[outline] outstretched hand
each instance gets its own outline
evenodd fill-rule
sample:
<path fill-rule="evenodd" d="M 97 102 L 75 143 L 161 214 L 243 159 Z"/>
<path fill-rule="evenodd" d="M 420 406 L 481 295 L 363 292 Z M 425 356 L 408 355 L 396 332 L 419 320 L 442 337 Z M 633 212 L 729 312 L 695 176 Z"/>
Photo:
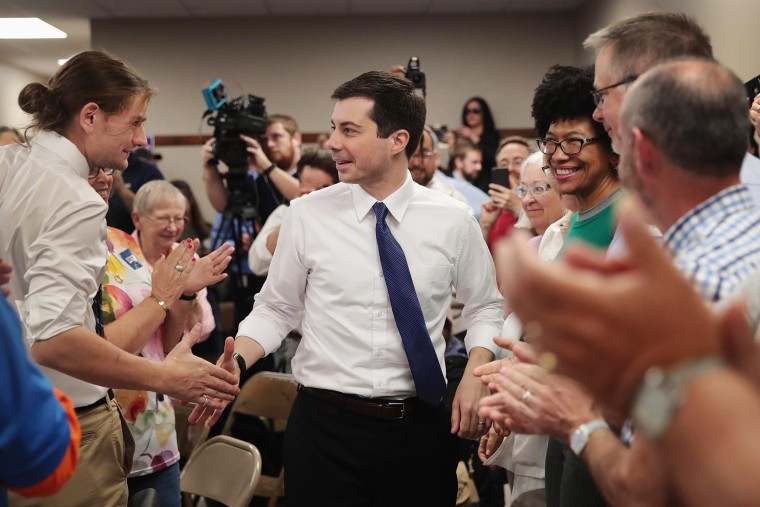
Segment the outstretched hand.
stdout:
<path fill-rule="evenodd" d="M 213 364 L 193 354 L 191 348 L 199 339 L 201 332 L 201 324 L 196 324 L 190 332 L 186 334 L 180 342 L 164 359 L 163 366 L 167 375 L 166 387 L 161 391 L 180 400 L 201 405 L 213 409 L 223 409 L 239 392 L 237 375 L 229 370 Z"/>
<path fill-rule="evenodd" d="M 220 403 L 197 405 L 188 418 L 188 423 L 196 425 L 201 425 L 205 424 L 210 427 L 216 423 L 230 400 L 218 400 Z M 235 361 L 232 356 L 234 349 L 235 339 L 230 336 L 225 341 L 224 351 L 217 362 L 217 366 L 225 370 L 237 378 L 236 385 L 239 385 L 240 376 L 240 372 Z"/>

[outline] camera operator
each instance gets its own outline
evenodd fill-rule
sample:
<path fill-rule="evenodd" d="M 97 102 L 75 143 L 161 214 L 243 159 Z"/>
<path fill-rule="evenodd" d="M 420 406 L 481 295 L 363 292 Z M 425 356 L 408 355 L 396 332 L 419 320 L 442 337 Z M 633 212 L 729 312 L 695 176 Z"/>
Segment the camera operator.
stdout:
<path fill-rule="evenodd" d="M 242 245 L 233 240 L 238 251 L 229 268 L 232 273 L 228 297 L 220 298 L 234 300 L 234 318 L 236 326 L 251 311 L 254 295 L 263 286 L 264 277 L 254 276 L 248 265 L 247 252 L 253 239 L 253 235 L 279 205 L 288 203 L 299 195 L 300 187 L 299 182 L 293 175 L 301 155 L 301 136 L 296 121 L 288 115 L 274 114 L 268 117 L 264 134 L 261 141 L 245 135 L 240 136 L 247 146 L 248 158 L 248 173 L 256 199 L 255 206 L 257 215 L 251 231 L 242 235 Z M 233 237 L 220 237 L 219 231 L 223 222 L 223 212 L 227 209 L 231 189 L 224 185 L 224 178 L 215 161 L 215 138 L 211 138 L 203 145 L 202 154 L 206 192 L 212 205 L 218 212 L 210 235 L 215 244 L 230 241 Z M 231 233 L 237 224 L 225 230 Z M 247 230 L 251 224 L 245 224 L 242 230 Z"/>
<path fill-rule="evenodd" d="M 288 115 L 275 114 L 268 118 L 265 133 L 261 141 L 241 134 L 241 139 L 246 143 L 249 156 L 249 173 L 254 180 L 258 191 L 259 201 L 257 208 L 262 224 L 276 207 L 298 196 L 299 192 L 299 181 L 293 176 L 301 153 L 301 136 L 296 121 Z M 202 155 L 206 192 L 213 207 L 220 213 L 227 207 L 229 193 L 222 180 L 222 176 L 215 161 L 214 148 L 216 140 L 212 137 L 203 146 Z M 265 139 L 266 147 L 261 144 Z M 258 178 L 262 175 L 266 178 Z"/>

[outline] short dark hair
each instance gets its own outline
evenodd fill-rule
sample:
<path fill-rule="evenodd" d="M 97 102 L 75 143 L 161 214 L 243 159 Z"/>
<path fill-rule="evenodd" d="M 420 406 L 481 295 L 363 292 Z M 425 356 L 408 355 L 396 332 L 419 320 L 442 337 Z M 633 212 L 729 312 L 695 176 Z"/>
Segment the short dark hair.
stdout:
<path fill-rule="evenodd" d="M 532 106 L 532 115 L 539 137 L 544 138 L 552 123 L 558 121 L 585 118 L 591 120 L 595 133 L 602 143 L 611 146 L 611 141 L 602 124 L 594 121 L 592 117 L 595 107 L 592 95 L 594 74 L 592 67 L 584 68 L 562 65 L 555 65 L 550 67 L 541 82 L 535 90 Z"/>
<path fill-rule="evenodd" d="M 124 63 L 99 51 L 87 51 L 78 54 L 70 59 L 48 80 L 47 85 L 40 83 L 30 83 L 23 88 L 18 97 L 18 103 L 21 109 L 32 116 L 32 120 L 27 129 L 52 131 L 63 134 L 73 119 L 87 103 L 94 102 L 107 114 L 116 114 L 125 110 L 135 96 L 142 95 L 148 100 L 155 92 L 146 81 Z"/>
<path fill-rule="evenodd" d="M 297 176 L 300 177 L 300 175 L 306 165 L 321 170 L 326 173 L 329 174 L 334 183 L 339 183 L 339 175 L 330 151 L 322 148 L 305 149 L 297 163 Z"/>
<path fill-rule="evenodd" d="M 411 158 L 419 145 L 423 128 L 425 123 L 426 108 L 424 99 L 415 92 L 414 85 L 407 79 L 390 72 L 382 71 L 369 71 L 341 85 L 334 92 L 331 98 L 335 100 L 342 100 L 359 97 L 368 99 L 375 102 L 369 116 L 377 125 L 379 138 L 386 138 L 398 130 L 406 130 L 409 134 L 409 141 L 405 149 L 407 159 Z"/>
<path fill-rule="evenodd" d="M 648 12 L 620 21 L 589 35 L 584 42 L 584 47 L 598 52 L 609 46 L 611 50 L 610 61 L 615 73 L 622 79 L 629 76 L 639 75 L 656 64 L 675 58 L 691 57 L 713 59 L 712 47 L 709 37 L 693 19 L 683 13 Z"/>
<path fill-rule="evenodd" d="M 621 113 L 621 124 L 625 125 L 625 135 L 629 135 L 631 129 L 638 128 L 651 139 L 666 158 L 684 170 L 703 176 L 714 176 L 721 177 L 738 174 L 747 148 L 747 130 L 749 126 L 746 92 L 742 83 L 736 75 L 716 62 L 707 60 L 689 59 L 662 64 L 648 71 L 631 87 L 626 96 Z"/>

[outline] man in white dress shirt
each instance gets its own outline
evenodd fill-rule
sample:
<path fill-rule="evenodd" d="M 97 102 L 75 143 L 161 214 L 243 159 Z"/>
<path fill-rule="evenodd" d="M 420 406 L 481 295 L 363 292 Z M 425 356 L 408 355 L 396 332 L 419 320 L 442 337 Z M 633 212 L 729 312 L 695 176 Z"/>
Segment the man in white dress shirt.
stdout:
<path fill-rule="evenodd" d="M 342 182 L 294 201 L 284 219 L 268 278 L 249 316 L 241 323 L 235 345 L 237 364 L 244 368 L 277 348 L 285 335 L 303 317 L 303 338 L 292 363 L 294 375 L 302 387 L 294 403 L 286 433 L 284 455 L 287 505 L 421 505 L 454 506 L 456 496 L 456 453 L 453 435 L 474 439 L 484 433 L 489 422 L 477 420 L 477 402 L 487 391 L 470 372 L 494 356 L 493 337 L 500 332 L 504 305 L 496 286 L 493 264 L 470 208 L 437 191 L 413 183 L 407 163 L 419 144 L 425 118 L 425 103 L 408 80 L 386 72 L 368 72 L 338 87 L 332 97 L 337 101 L 332 118 L 334 131 L 326 145 L 331 151 Z M 403 250 L 439 368 L 443 373 L 445 344 L 442 331 L 454 286 L 469 326 L 466 343 L 470 359 L 454 400 L 451 416 L 440 404 L 421 402 L 391 306 L 376 238 L 376 216 L 372 209 L 380 201 L 388 208 L 387 227 Z M 203 421 L 213 411 L 197 409 L 191 420 Z"/>
<path fill-rule="evenodd" d="M 10 505 L 76 506 L 83 505 L 127 505 L 127 476 L 131 466 L 133 440 L 111 392 L 107 387 L 150 390 L 210 406 L 224 406 L 215 397 L 232 398 L 238 391 L 235 376 L 192 355 L 189 347 L 198 339 L 197 331 L 175 348 L 162 364 L 121 350 L 102 337 L 102 326 L 91 304 L 98 294 L 107 259 L 104 200 L 89 186 L 87 178 L 95 177 L 103 167 L 125 169 L 131 149 L 146 144 L 144 127 L 147 105 L 153 92 L 147 82 L 121 62 L 94 50 L 72 57 L 46 84 L 30 83 L 19 94 L 19 105 L 31 116 L 36 135 L 28 144 L 16 144 L 0 148 L 0 255 L 12 264 L 9 301 L 15 306 L 24 325 L 25 336 L 31 347 L 31 355 L 51 381 L 73 400 L 83 435 L 78 469 L 70 481 L 57 494 L 40 502 L 16 497 Z M 155 312 L 165 313 L 179 296 L 154 292 Z M 183 266 L 191 260 L 192 248 L 179 259 Z"/>

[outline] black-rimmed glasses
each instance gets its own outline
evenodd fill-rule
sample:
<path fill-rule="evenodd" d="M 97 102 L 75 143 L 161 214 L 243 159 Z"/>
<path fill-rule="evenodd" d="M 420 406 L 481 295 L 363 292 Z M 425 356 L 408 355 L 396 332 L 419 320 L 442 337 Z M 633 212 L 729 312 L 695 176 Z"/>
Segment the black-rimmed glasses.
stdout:
<path fill-rule="evenodd" d="M 595 137 L 589 138 L 569 138 L 562 141 L 557 141 L 550 139 L 540 138 L 536 140 L 539 150 L 543 153 L 549 155 L 554 154 L 558 145 L 564 154 L 568 155 L 573 155 L 579 153 L 583 148 L 585 144 L 599 140 L 601 138 Z"/>
<path fill-rule="evenodd" d="M 91 169 L 89 174 L 88 175 L 88 179 L 93 179 L 97 177 L 101 170 L 106 176 L 112 176 L 115 170 L 114 168 L 110 168 L 100 167 L 101 168 Z"/>
<path fill-rule="evenodd" d="M 602 109 L 604 102 L 606 94 L 611 90 L 617 87 L 631 83 L 637 79 L 639 75 L 632 75 L 627 77 L 621 81 L 602 88 L 597 90 L 591 90 L 591 94 L 593 98 L 595 105 L 600 109 Z"/>

